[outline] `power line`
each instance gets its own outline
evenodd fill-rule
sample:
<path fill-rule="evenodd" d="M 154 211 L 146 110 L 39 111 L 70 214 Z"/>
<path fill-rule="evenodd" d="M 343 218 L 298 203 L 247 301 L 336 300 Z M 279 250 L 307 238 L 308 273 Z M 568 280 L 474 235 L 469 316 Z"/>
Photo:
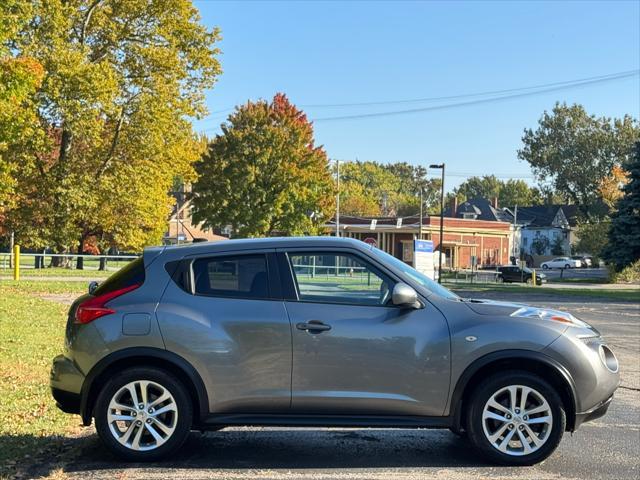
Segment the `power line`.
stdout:
<path fill-rule="evenodd" d="M 321 104 L 301 104 L 299 108 L 322 108 L 367 106 L 431 102 L 495 95 L 490 98 L 473 100 L 468 102 L 460 102 L 406 110 L 370 113 L 317 118 L 313 121 L 329 121 L 395 115 L 445 109 L 512 99 L 556 91 L 582 87 L 583 86 L 614 81 L 639 75 L 640 71 L 637 69 L 603 75 L 572 80 L 541 84 L 532 86 L 456 95 L 397 100 L 345 103 Z M 226 112 L 232 111 L 235 107 L 212 111 L 210 117 L 203 121 L 212 121 Z M 202 131 L 216 130 L 216 126 Z"/>
<path fill-rule="evenodd" d="M 489 91 L 473 93 L 444 96 L 396 100 L 376 101 L 348 103 L 322 104 L 313 104 L 299 105 L 303 108 L 327 108 L 350 107 L 367 106 L 430 102 L 435 101 L 450 100 L 473 97 L 512 93 L 522 91 L 561 86 L 567 86 L 579 82 L 590 82 L 600 80 L 614 80 L 620 78 L 621 75 L 636 75 L 638 70 L 627 71 L 592 77 L 536 85 L 525 87 Z"/>
<path fill-rule="evenodd" d="M 558 91 L 576 88 L 589 85 L 614 81 L 638 75 L 640 70 L 635 70 L 630 73 L 626 73 L 611 77 L 585 81 L 575 82 L 570 84 L 542 89 L 535 91 L 506 95 L 483 99 L 425 107 L 401 110 L 349 115 L 315 118 L 314 122 L 336 121 L 383 117 L 450 109 L 475 105 L 485 104 L 543 94 Z"/>

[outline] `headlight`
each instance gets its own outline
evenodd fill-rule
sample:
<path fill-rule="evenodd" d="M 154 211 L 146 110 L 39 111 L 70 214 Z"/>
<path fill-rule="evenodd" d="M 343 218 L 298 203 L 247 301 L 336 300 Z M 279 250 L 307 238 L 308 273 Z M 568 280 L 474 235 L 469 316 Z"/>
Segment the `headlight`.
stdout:
<path fill-rule="evenodd" d="M 529 318 L 538 318 L 538 319 L 554 321 L 564 323 L 573 326 L 591 328 L 588 324 L 578 319 L 569 313 L 555 310 L 532 307 L 522 307 L 511 314 L 512 317 Z"/>

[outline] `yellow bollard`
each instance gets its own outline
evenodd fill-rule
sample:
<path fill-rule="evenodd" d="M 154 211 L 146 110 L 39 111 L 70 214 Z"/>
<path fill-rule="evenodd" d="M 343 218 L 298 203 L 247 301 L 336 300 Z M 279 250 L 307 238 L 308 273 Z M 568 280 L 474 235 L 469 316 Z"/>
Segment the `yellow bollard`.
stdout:
<path fill-rule="evenodd" d="M 19 281 L 20 277 L 20 246 L 16 244 L 17 245 L 14 245 L 13 255 L 14 259 L 14 273 L 13 277 L 15 281 Z"/>
<path fill-rule="evenodd" d="M 535 286 L 536 286 L 536 273 L 535 269 L 532 269 L 532 285 Z"/>

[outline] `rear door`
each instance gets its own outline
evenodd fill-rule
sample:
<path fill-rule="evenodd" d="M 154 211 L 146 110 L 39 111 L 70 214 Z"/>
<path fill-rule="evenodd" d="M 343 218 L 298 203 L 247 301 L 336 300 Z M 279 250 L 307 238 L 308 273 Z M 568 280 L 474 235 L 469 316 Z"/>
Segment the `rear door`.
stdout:
<path fill-rule="evenodd" d="M 346 250 L 326 249 L 319 251 L 289 249 L 278 256 L 284 281 L 287 310 L 291 320 L 293 337 L 292 412 L 302 414 L 441 415 L 444 409 L 449 385 L 450 353 L 448 325 L 442 314 L 426 301 L 425 308 L 417 310 L 395 307 L 390 302 L 391 292 L 397 280 L 392 273 L 362 254 Z"/>
<path fill-rule="evenodd" d="M 184 260 L 171 267 L 172 278 L 156 312 L 167 349 L 181 355 L 197 368 L 207 386 L 211 413 L 282 413 L 290 408 L 291 360 L 291 329 L 282 298 L 277 268 L 273 251 L 234 252 L 206 255 L 206 254 Z"/>

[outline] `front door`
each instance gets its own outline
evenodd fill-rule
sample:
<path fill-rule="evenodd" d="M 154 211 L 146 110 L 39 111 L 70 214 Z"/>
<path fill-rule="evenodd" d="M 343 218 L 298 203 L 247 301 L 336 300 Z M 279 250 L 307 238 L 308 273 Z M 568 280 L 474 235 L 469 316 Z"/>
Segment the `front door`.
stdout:
<path fill-rule="evenodd" d="M 425 415 L 441 415 L 445 407 L 449 384 L 449 331 L 443 315 L 426 301 L 423 309 L 404 309 L 391 305 L 391 293 L 396 282 L 391 274 L 360 254 L 334 251 L 308 252 L 289 250 L 287 257 L 296 292 L 295 297 L 288 300 L 286 306 L 292 326 L 293 338 L 292 411 L 299 414 Z"/>

